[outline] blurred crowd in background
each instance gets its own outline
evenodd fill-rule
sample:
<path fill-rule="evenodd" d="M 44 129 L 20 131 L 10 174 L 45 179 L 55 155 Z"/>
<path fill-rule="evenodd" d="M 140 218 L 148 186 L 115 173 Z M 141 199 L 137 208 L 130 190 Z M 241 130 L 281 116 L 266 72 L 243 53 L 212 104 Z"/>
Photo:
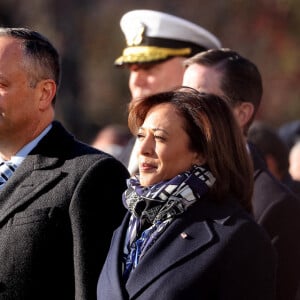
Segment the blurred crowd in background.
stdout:
<path fill-rule="evenodd" d="M 121 16 L 128 10 L 145 8 L 163 11 L 185 18 L 206 28 L 217 36 L 222 42 L 223 46 L 234 49 L 252 60 L 259 68 L 263 76 L 264 88 L 264 95 L 258 118 L 277 128 L 286 122 L 300 118 L 300 70 L 299 66 L 300 56 L 300 2 L 296 0 L 230 0 L 226 1 L 214 0 L 165 1 L 157 0 L 145 1 L 132 0 L 112 1 L 96 0 L 46 0 L 40 1 L 0 0 L 0 22 L 2 26 L 29 27 L 46 35 L 55 45 L 62 55 L 63 76 L 56 108 L 58 119 L 79 138 L 90 144 L 99 130 L 112 123 L 126 125 L 127 107 L 130 96 L 127 84 L 128 70 L 119 70 L 113 66 L 114 60 L 120 55 L 125 43 L 119 24 Z"/>

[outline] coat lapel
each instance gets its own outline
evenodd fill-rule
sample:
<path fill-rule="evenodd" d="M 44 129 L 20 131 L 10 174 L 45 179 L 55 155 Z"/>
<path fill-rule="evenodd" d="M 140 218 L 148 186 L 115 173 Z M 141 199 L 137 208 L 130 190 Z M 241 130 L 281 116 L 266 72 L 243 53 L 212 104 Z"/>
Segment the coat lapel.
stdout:
<path fill-rule="evenodd" d="M 226 211 L 221 215 L 217 215 L 220 210 L 215 204 L 204 201 L 199 201 L 193 208 L 188 210 L 183 218 L 180 217 L 172 222 L 163 234 L 163 238 L 157 240 L 142 259 L 137 267 L 131 274 L 126 284 L 126 288 L 130 296 L 134 297 L 134 295 L 157 278 L 161 274 L 167 269 L 196 252 L 199 254 L 201 250 L 205 251 L 208 247 L 218 241 L 217 234 L 211 227 L 209 220 L 223 224 L 230 218 L 232 211 Z"/>
<path fill-rule="evenodd" d="M 101 276 L 106 277 L 108 281 L 112 283 L 113 289 L 114 299 L 124 299 L 127 297 L 123 293 L 125 294 L 125 291 L 123 291 L 122 280 L 122 274 L 120 270 L 122 270 L 121 259 L 123 251 L 124 245 L 124 237 L 126 236 L 126 232 L 128 225 L 130 215 L 131 214 L 127 213 L 121 225 L 115 231 L 112 238 L 111 244 L 115 246 L 111 247 L 109 252 Z"/>
<path fill-rule="evenodd" d="M 53 166 L 57 164 L 57 158 L 50 158 L 37 162 L 37 155 L 29 155 L 15 172 L 15 173 L 0 192 L 0 225 L 11 214 L 20 207 L 33 199 L 35 195 L 41 192 L 51 183 L 63 175 L 60 169 L 53 169 Z M 15 186 L 19 186 L 16 189 Z"/>
<path fill-rule="evenodd" d="M 204 247 L 208 244 L 213 241 L 214 235 L 206 221 L 199 222 L 185 228 L 179 225 L 180 221 L 174 221 L 169 227 L 164 234 L 163 240 L 158 239 L 154 245 L 150 248 L 137 267 L 131 274 L 126 285 L 128 291 L 131 296 L 133 296 L 157 277 L 164 271 L 193 253 Z M 168 250 L 168 255 L 163 251 L 167 246 Z M 179 230 L 180 227 L 183 230 Z"/>
<path fill-rule="evenodd" d="M 69 148 L 73 141 L 73 136 L 68 133 L 61 125 L 59 122 L 53 122 L 53 127 L 48 133 L 24 160 L 11 177 L 0 192 L 0 224 L 6 220 L 15 210 L 33 200 L 35 196 L 40 193 L 50 184 L 62 177 L 64 174 L 58 166 L 61 165 L 61 160 L 65 159 L 61 153 L 69 153 Z"/>

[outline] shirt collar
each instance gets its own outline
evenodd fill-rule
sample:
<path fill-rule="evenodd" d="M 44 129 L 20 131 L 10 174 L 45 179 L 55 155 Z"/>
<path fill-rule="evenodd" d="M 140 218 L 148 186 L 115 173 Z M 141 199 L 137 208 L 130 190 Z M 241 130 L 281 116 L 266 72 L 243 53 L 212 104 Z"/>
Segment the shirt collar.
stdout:
<path fill-rule="evenodd" d="M 22 148 L 13 156 L 11 157 L 10 161 L 11 161 L 18 165 L 19 164 L 23 161 L 23 160 L 36 146 L 43 137 L 49 132 L 52 127 L 52 124 L 49 124 L 37 137 L 27 144 Z"/>

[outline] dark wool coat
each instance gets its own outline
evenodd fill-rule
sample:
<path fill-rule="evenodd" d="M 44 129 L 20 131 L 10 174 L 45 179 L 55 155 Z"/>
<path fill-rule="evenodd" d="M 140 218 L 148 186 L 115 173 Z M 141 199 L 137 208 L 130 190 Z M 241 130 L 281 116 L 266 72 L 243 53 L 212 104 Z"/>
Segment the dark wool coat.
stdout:
<path fill-rule="evenodd" d="M 122 205 L 121 196 L 126 187 L 125 181 L 129 174 L 124 166 L 114 158 L 74 139 L 58 122 L 54 122 L 53 127 L 25 159 L 0 193 L 0 299 L 11 300 L 60 300 L 96 300 L 96 291 L 97 281 L 110 241 L 113 230 L 119 225 L 124 215 L 125 210 Z"/>
<path fill-rule="evenodd" d="M 115 231 L 107 259 L 98 281 L 97 294 L 97 300 L 188 300 L 255 300 L 274 300 L 276 259 L 274 250 L 266 233 L 243 209 L 233 202 L 217 205 L 210 200 L 201 199 L 191 206 L 187 211 L 172 222 L 149 250 L 144 255 L 137 266 L 132 272 L 125 286 L 121 279 L 121 259 L 129 217 L 128 213 L 121 226 Z"/>
<path fill-rule="evenodd" d="M 253 210 L 255 219 L 259 224 L 263 226 L 269 235 L 276 250 L 278 255 L 277 290 L 277 300 L 295 300 L 295 296 L 300 283 L 300 200 L 289 188 L 275 179 L 267 169 L 266 165 L 257 150 L 253 144 L 249 144 L 255 168 L 254 176 Z"/>

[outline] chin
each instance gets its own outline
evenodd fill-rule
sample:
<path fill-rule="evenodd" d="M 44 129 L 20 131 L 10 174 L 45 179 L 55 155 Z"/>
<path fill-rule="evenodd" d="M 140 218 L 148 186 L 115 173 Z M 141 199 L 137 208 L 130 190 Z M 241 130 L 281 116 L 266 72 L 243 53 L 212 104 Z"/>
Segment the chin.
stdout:
<path fill-rule="evenodd" d="M 144 179 L 140 177 L 140 184 L 145 187 L 151 186 L 152 185 L 158 182 L 155 182 L 157 181 L 146 179 Z"/>

